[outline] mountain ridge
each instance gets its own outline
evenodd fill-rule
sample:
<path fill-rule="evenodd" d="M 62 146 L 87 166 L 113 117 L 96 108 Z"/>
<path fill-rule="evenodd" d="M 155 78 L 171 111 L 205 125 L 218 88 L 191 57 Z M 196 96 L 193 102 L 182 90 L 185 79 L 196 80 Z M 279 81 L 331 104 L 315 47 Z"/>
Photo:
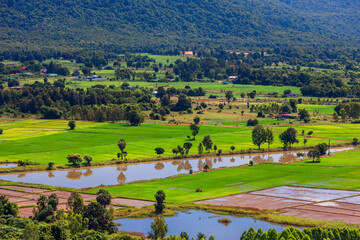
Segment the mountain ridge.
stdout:
<path fill-rule="evenodd" d="M 206 0 L 202 1 L 196 0 L 169 1 L 161 0 L 138 0 L 134 1 L 124 0 L 52 0 L 5 0 L 0 6 L 1 20 L 0 32 L 2 37 L 1 48 L 15 47 L 40 48 L 54 47 L 59 48 L 128 48 L 139 49 L 173 47 L 184 48 L 205 47 L 212 48 L 216 47 L 231 48 L 259 48 L 286 45 L 308 45 L 317 44 L 333 46 L 340 45 L 359 45 L 360 31 L 357 22 L 360 22 L 360 0 L 335 0 L 329 1 L 321 0 L 317 1 L 311 0 L 298 1 L 286 0 Z"/>

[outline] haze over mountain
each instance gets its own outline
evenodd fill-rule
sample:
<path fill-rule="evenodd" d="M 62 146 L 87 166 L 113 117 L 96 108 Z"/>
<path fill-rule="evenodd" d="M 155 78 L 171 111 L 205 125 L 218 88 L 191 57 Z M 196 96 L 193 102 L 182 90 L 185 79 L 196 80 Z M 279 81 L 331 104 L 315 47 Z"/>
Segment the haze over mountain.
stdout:
<path fill-rule="evenodd" d="M 18 47 L 32 49 L 52 48 L 56 49 L 77 48 L 127 49 L 132 51 L 173 46 L 181 48 L 189 48 L 194 46 L 205 47 L 221 47 L 231 49 L 246 49 L 282 45 L 327 45 L 331 46 L 348 45 L 359 46 L 360 32 L 360 0 L 203 0 L 26 0 L 3 0 L 0 4 L 0 36 L 1 41 L 0 48 Z"/>

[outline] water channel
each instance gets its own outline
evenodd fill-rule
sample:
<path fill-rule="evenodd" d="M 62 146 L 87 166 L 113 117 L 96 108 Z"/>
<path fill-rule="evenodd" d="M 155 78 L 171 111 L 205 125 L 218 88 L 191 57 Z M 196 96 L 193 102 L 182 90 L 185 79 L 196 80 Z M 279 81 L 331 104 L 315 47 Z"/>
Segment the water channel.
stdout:
<path fill-rule="evenodd" d="M 196 159 L 191 159 L 171 160 L 155 162 L 147 162 L 128 164 L 122 164 L 98 167 L 91 167 L 66 170 L 62 170 L 35 172 L 4 174 L 0 174 L 0 179 L 9 181 L 31 183 L 44 184 L 54 186 L 77 188 L 95 187 L 101 185 L 110 185 L 123 184 L 136 181 L 145 180 L 159 179 L 181 174 L 188 174 L 191 168 L 194 171 L 201 171 L 207 163 L 211 169 L 216 169 L 226 167 L 234 167 L 246 164 L 251 160 L 256 164 L 261 163 L 288 163 L 298 160 L 297 152 L 278 152 L 276 153 L 252 154 L 246 154 L 234 156 L 211 157 Z M 340 148 L 336 149 L 331 149 L 332 152 L 337 152 L 347 150 L 352 148 Z"/>
<path fill-rule="evenodd" d="M 174 216 L 165 218 L 165 221 L 168 226 L 168 231 L 167 236 L 171 235 L 175 235 L 179 236 L 181 232 L 186 232 L 190 238 L 194 237 L 194 240 L 199 232 L 204 234 L 207 238 L 213 235 L 215 239 L 238 240 L 244 231 L 252 227 L 257 231 L 260 227 L 263 231 L 267 231 L 272 228 L 273 228 L 280 232 L 286 228 L 286 227 L 247 217 L 239 217 L 219 215 L 202 211 L 190 210 L 186 212 L 180 212 Z M 121 231 L 143 233 L 146 237 L 151 230 L 151 224 L 155 219 L 146 218 L 144 219 L 118 219 L 113 222 L 122 224 L 117 228 Z M 217 221 L 224 217 L 227 217 L 232 221 L 228 224 L 221 223 Z"/>

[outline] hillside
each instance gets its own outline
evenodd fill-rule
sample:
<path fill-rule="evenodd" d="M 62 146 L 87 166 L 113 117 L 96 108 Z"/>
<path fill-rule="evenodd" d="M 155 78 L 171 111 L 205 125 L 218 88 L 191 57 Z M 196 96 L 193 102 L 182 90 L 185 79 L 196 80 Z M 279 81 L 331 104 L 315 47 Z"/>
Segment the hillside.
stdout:
<path fill-rule="evenodd" d="M 265 47 L 286 44 L 294 45 L 313 44 L 358 44 L 360 35 L 359 22 L 360 0 L 306 0 L 302 1 L 284 0 L 171 0 L 139 0 L 135 1 L 123 0 L 5 0 L 0 3 L 1 24 L 0 29 L 1 41 L 0 48 L 16 47 L 33 49 L 46 48 L 77 48 L 81 47 L 92 48 L 115 49 L 126 48 L 133 51 L 169 47 L 187 48 L 197 46 L 235 48 L 246 48 Z"/>

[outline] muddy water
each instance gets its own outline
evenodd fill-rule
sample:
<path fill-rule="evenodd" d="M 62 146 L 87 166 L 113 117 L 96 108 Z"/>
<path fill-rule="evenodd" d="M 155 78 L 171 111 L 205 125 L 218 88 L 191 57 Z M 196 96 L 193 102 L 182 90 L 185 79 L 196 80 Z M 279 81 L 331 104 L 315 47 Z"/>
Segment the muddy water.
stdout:
<path fill-rule="evenodd" d="M 287 227 L 282 226 L 246 217 L 238 217 L 218 215 L 201 211 L 190 210 L 186 212 L 179 212 L 176 216 L 165 218 L 165 221 L 168 226 L 168 231 L 167 236 L 172 235 L 180 235 L 181 232 L 186 232 L 190 238 L 194 237 L 196 239 L 198 232 L 203 233 L 208 239 L 212 234 L 215 239 L 238 240 L 244 231 L 252 227 L 257 231 L 260 227 L 263 231 L 267 231 L 271 228 L 273 228 L 280 232 Z M 147 218 L 143 219 L 119 219 L 114 221 L 122 224 L 117 228 L 121 231 L 132 232 L 139 232 L 147 236 L 151 229 L 151 223 L 155 220 Z M 227 217 L 232 221 L 228 224 L 219 223 L 218 220 L 224 217 Z"/>
<path fill-rule="evenodd" d="M 17 164 L 9 163 L 0 163 L 0 168 L 8 168 L 17 167 L 18 165 Z"/>
<path fill-rule="evenodd" d="M 285 163 L 292 162 L 298 159 L 296 152 L 286 152 L 282 153 L 253 154 L 233 156 L 215 157 L 196 159 L 176 160 L 156 162 L 146 162 L 134 164 L 126 164 L 98 167 L 81 168 L 77 169 L 50 171 L 9 174 L 4 174 L 0 175 L 0 179 L 9 181 L 20 182 L 44 184 L 54 186 L 77 188 L 95 187 L 101 185 L 109 185 L 122 184 L 137 181 L 165 178 L 179 174 L 188 174 L 191 168 L 194 171 L 201 171 L 206 164 L 212 169 L 227 167 L 234 167 L 246 164 L 251 160 L 255 163 Z M 332 149 L 332 152 L 345 150 L 350 148 L 342 148 L 340 149 Z"/>

